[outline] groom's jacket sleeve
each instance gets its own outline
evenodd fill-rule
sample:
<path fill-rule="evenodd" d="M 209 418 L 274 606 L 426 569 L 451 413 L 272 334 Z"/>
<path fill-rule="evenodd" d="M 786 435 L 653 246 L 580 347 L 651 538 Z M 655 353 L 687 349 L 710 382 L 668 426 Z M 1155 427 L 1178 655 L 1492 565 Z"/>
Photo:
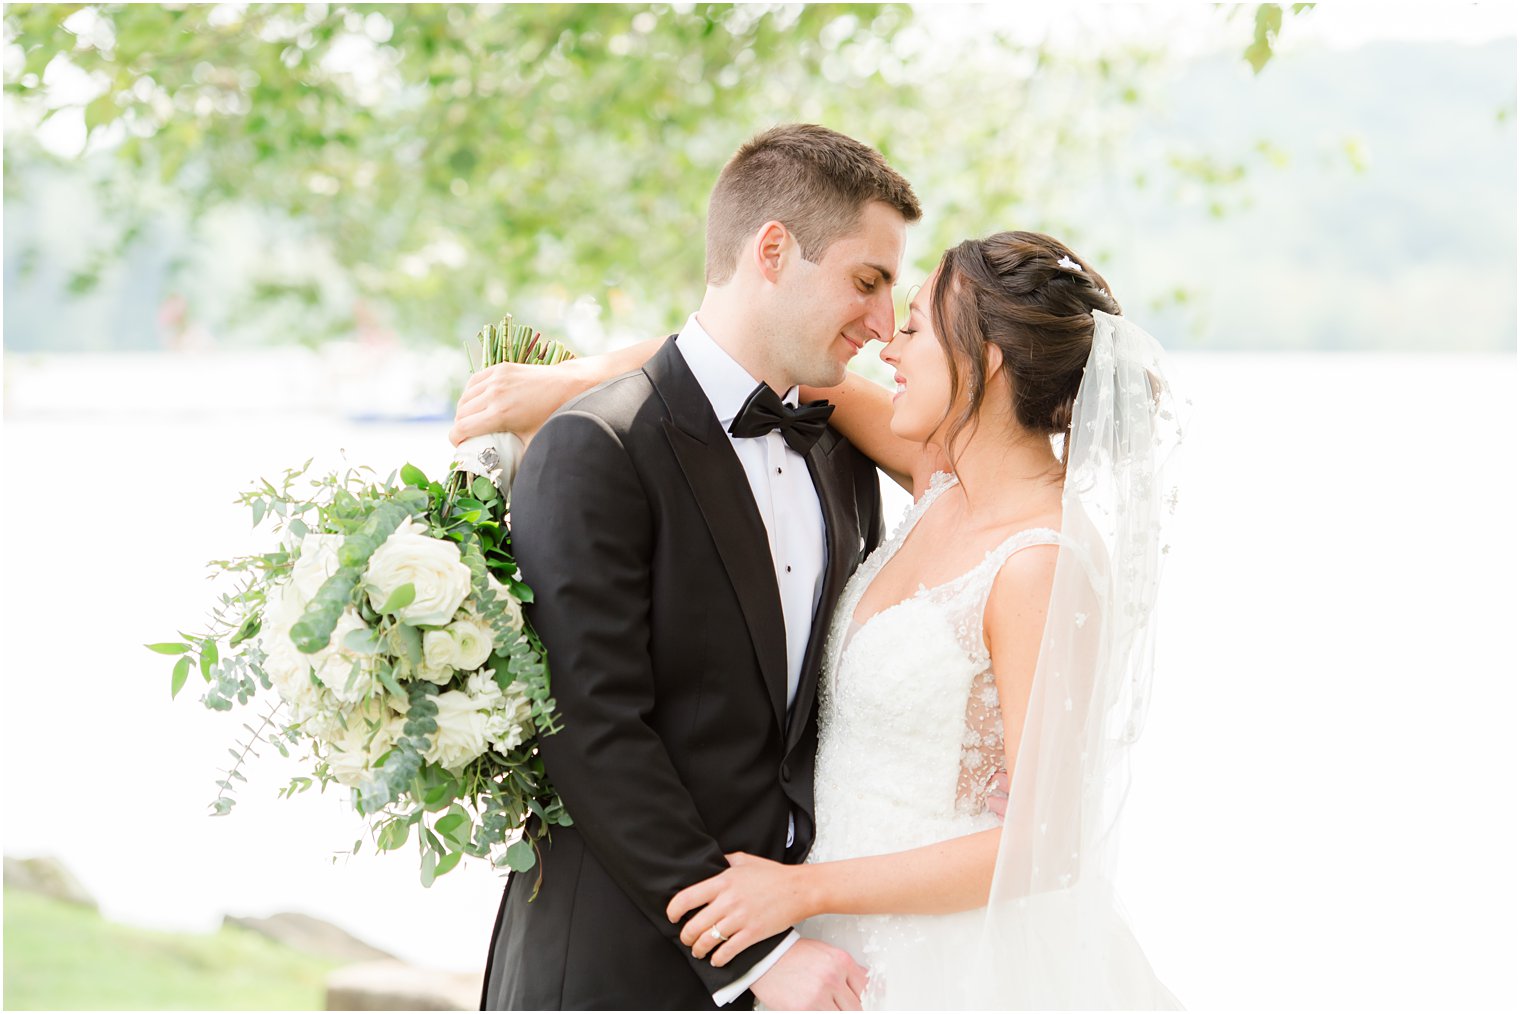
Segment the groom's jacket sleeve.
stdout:
<path fill-rule="evenodd" d="M 654 527 L 649 500 L 619 436 L 602 418 L 572 409 L 553 415 L 532 441 L 512 490 L 513 553 L 536 599 L 527 614 L 547 649 L 552 688 L 563 730 L 540 740 L 546 769 L 591 852 L 648 919 L 682 953 L 711 993 L 736 981 L 787 936 L 783 933 L 750 946 L 723 969 L 691 955 L 664 910 L 676 892 L 729 868 L 723 850 L 706 828 L 662 741 L 648 720 L 655 707 L 655 681 L 650 649 L 651 569 Z"/>

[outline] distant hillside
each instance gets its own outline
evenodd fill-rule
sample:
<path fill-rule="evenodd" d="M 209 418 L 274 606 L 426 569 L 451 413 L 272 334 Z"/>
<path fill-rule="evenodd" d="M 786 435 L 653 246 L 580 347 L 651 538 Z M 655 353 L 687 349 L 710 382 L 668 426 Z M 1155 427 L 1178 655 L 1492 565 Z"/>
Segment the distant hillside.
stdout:
<path fill-rule="evenodd" d="M 106 920 L 94 910 L 41 895 L 7 888 L 4 892 L 4 1008 L 8 1010 L 153 1010 L 176 1009 L 229 1010 L 323 1010 L 325 977 L 336 962 L 309 957 L 248 930 L 228 927 L 211 934 L 174 933 L 143 929 Z"/>
<path fill-rule="evenodd" d="M 1513 39 L 1477 47 L 1454 44 L 1378 44 L 1351 51 L 1285 52 L 1256 79 L 1233 55 L 1190 64 L 1175 76 L 1134 146 L 1138 152 L 1180 148 L 1246 164 L 1246 178 L 1238 184 L 1198 190 L 1163 185 L 1127 195 L 1117 224 L 1127 233 L 1110 279 L 1126 277 L 1132 313 L 1137 286 L 1147 302 L 1182 284 L 1194 295 L 1187 304 L 1146 314 L 1175 344 L 1220 349 L 1516 350 L 1516 65 Z M 1225 206 L 1222 218 L 1209 217 L 1205 204 L 1216 197 Z M 1264 140 L 1284 164 L 1252 148 Z"/>

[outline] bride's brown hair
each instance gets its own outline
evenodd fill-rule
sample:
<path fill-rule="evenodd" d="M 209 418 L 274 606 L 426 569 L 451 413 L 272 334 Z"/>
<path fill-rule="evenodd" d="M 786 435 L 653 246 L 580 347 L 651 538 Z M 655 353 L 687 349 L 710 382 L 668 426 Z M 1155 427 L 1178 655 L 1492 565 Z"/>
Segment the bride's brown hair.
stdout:
<path fill-rule="evenodd" d="M 958 436 L 973 422 L 988 394 L 986 346 L 995 345 L 1002 353 L 1004 375 L 1019 424 L 1035 432 L 1064 435 L 1062 459 L 1065 463 L 1074 404 L 1094 335 L 1093 309 L 1117 315 L 1122 312 L 1103 277 L 1063 244 L 1049 236 L 1033 232 L 1011 231 L 962 242 L 943 254 L 931 299 L 931 321 L 947 355 L 953 406 L 964 387 L 969 396 L 965 410 L 950 424 L 944 445 L 949 452 Z"/>

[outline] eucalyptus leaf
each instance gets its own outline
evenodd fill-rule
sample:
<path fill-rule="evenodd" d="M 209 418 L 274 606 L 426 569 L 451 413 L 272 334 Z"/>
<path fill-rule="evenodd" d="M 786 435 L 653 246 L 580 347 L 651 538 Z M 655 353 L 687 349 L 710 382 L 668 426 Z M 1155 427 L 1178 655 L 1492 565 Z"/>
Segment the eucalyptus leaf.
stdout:
<path fill-rule="evenodd" d="M 413 603 L 416 597 L 416 589 L 413 583 L 409 582 L 401 585 L 394 589 L 386 599 L 379 611 L 382 615 L 393 614 Z"/>
<path fill-rule="evenodd" d="M 191 661 L 188 657 L 182 657 L 174 664 L 171 681 L 171 699 L 177 696 L 184 685 L 190 671 Z"/>
<path fill-rule="evenodd" d="M 176 642 L 161 642 L 144 645 L 150 650 L 161 654 L 170 655 L 178 655 L 186 653 L 190 650 L 190 645 Z"/>
<path fill-rule="evenodd" d="M 377 846 L 380 850 L 387 851 L 401 847 L 409 838 L 410 824 L 404 820 L 395 820 L 384 826 L 377 840 Z"/>
<path fill-rule="evenodd" d="M 465 853 L 461 851 L 455 851 L 446 854 L 442 859 L 437 862 L 434 872 L 434 878 L 441 877 L 455 868 L 464 857 Z"/>
<path fill-rule="evenodd" d="M 524 839 L 520 839 L 507 848 L 505 855 L 506 864 L 515 872 L 525 872 L 533 868 L 536 863 L 536 857 L 531 843 Z"/>

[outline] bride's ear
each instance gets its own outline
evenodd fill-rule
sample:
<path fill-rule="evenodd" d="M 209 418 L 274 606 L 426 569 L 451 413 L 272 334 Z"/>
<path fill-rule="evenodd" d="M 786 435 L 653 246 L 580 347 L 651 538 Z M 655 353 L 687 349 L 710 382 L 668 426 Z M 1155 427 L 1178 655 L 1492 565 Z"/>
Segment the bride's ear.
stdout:
<path fill-rule="evenodd" d="M 985 357 L 985 375 L 989 383 L 1002 367 L 1004 362 L 1001 348 L 997 345 L 989 342 L 986 346 Z"/>

